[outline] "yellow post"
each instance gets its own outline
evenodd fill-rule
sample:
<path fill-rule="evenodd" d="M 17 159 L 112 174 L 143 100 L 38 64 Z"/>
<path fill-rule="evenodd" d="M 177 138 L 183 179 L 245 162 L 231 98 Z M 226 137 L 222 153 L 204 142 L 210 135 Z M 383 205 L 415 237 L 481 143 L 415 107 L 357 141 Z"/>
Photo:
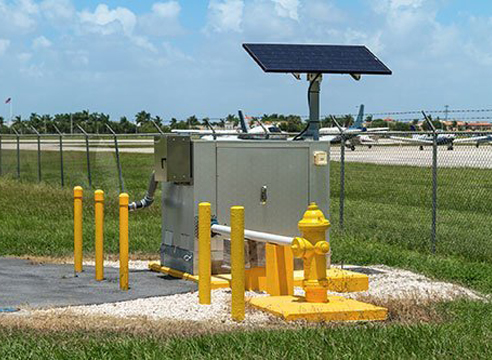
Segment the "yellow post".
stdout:
<path fill-rule="evenodd" d="M 232 297 L 231 314 L 234 321 L 243 321 L 245 317 L 245 274 L 244 251 L 244 207 L 240 206 L 233 206 L 231 210 L 231 279 Z"/>
<path fill-rule="evenodd" d="M 82 231 L 82 208 L 83 190 L 81 186 L 76 186 L 73 191 L 74 193 L 74 269 L 75 273 L 82 272 L 83 268 Z"/>
<path fill-rule="evenodd" d="M 104 278 L 104 268 L 103 261 L 104 263 L 103 252 L 104 226 L 104 192 L 101 190 L 96 190 L 94 195 L 95 199 L 95 279 L 98 281 L 102 281 Z"/>
<path fill-rule="evenodd" d="M 198 236 L 199 244 L 199 304 L 211 304 L 211 204 L 206 202 L 199 203 L 199 232 Z"/>
<path fill-rule="evenodd" d="M 128 211 L 129 197 L 127 193 L 123 193 L 119 195 L 119 228 L 120 236 L 119 240 L 120 256 L 119 260 L 120 264 L 120 290 L 128 290 L 129 286 L 128 267 L 128 255 L 129 251 L 128 236 Z"/>
<path fill-rule="evenodd" d="M 273 296 L 289 295 L 293 295 L 294 291 L 294 261 L 292 251 L 290 247 L 267 243 L 265 249 L 266 271 L 266 289 L 267 293 Z"/>
<path fill-rule="evenodd" d="M 328 301 L 327 292 L 327 287 L 328 283 L 326 265 L 327 267 L 326 255 L 329 251 L 329 244 L 326 240 L 326 232 L 331 225 L 317 205 L 313 201 L 309 206 L 303 217 L 299 222 L 298 225 L 303 237 L 294 239 L 292 249 L 295 257 L 303 257 L 304 271 L 304 276 L 303 285 L 306 295 L 305 297 L 307 302 L 323 303 Z"/>

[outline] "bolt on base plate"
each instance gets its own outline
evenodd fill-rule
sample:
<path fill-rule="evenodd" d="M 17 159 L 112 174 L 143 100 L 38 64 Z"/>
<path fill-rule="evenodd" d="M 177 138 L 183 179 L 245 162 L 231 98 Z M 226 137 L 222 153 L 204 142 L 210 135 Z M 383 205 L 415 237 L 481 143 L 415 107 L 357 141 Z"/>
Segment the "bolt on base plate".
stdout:
<path fill-rule="evenodd" d="M 306 302 L 304 297 L 296 296 L 272 296 L 251 298 L 249 302 L 253 307 L 273 314 L 279 316 L 288 321 L 295 320 L 304 320 L 316 322 L 329 321 L 367 321 L 386 320 L 388 309 L 339 296 L 330 296 L 329 294 L 327 303 L 310 303 Z"/>

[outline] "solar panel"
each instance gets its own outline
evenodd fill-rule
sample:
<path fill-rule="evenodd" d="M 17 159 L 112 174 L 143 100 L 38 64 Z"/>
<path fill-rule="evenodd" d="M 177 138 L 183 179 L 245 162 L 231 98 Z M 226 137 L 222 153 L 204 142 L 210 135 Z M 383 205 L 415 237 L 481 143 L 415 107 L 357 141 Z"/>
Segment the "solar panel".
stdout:
<path fill-rule="evenodd" d="M 326 45 L 272 44 L 255 44 L 248 43 L 243 45 L 243 47 L 265 72 L 296 73 L 324 73 L 347 74 L 377 74 L 388 75 L 392 73 L 390 69 L 383 64 L 371 51 L 364 46 L 356 45 Z"/>

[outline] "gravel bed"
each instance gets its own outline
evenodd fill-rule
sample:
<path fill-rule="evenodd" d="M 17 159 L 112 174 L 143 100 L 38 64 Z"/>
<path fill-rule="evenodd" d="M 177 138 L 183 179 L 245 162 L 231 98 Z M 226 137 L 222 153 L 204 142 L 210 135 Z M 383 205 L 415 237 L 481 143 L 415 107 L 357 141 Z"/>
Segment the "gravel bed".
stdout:
<path fill-rule="evenodd" d="M 231 293 L 230 289 L 220 289 L 212 291 L 212 305 L 198 305 L 198 292 L 159 297 L 155 297 L 115 303 L 84 306 L 77 306 L 38 311 L 37 313 L 75 314 L 80 315 L 114 316 L 120 318 L 145 317 L 152 320 L 184 320 L 214 323 L 231 324 L 230 311 Z M 463 287 L 444 282 L 434 281 L 424 276 L 405 270 L 391 268 L 383 265 L 366 267 L 354 267 L 344 266 L 345 269 L 357 270 L 369 274 L 370 282 L 370 289 L 365 292 L 343 294 L 351 298 L 369 298 L 383 300 L 411 298 L 414 302 L 443 301 L 464 298 L 476 300 L 485 300 L 485 297 L 480 294 Z M 273 320 L 270 315 L 250 309 L 242 325 L 265 323 Z M 246 292 L 246 297 L 261 296 L 267 296 L 263 293 Z M 295 288 L 295 294 L 301 296 L 304 292 L 301 288 Z M 139 262 L 135 262 L 133 266 L 143 266 Z"/>

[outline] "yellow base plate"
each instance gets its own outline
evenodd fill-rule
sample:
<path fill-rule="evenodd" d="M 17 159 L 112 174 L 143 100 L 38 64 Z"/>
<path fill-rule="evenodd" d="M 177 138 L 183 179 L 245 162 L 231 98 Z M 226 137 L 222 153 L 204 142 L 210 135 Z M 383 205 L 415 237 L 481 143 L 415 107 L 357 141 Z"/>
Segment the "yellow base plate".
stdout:
<path fill-rule="evenodd" d="M 387 317 L 387 309 L 358 301 L 344 298 L 340 296 L 328 296 L 329 303 L 307 303 L 303 297 L 293 296 L 270 296 L 266 297 L 256 297 L 249 300 L 249 302 L 253 307 L 273 314 L 279 316 L 288 321 L 295 320 L 304 320 L 316 322 L 327 321 L 366 321 L 385 320 Z"/>
<path fill-rule="evenodd" d="M 327 272 L 328 285 L 327 290 L 344 293 L 347 292 L 356 292 L 369 290 L 369 279 L 367 275 L 359 273 L 332 267 Z M 266 291 L 266 281 L 265 268 L 253 268 L 246 270 L 246 284 L 247 290 L 256 291 Z M 179 278 L 198 282 L 198 275 L 194 275 L 169 268 L 170 267 L 161 266 L 159 262 L 150 262 L 148 266 L 150 270 L 167 274 Z M 211 281 L 212 289 L 225 288 L 230 287 L 231 274 L 220 274 L 213 275 Z M 303 270 L 294 270 L 294 286 L 302 287 L 302 281 L 304 277 Z"/>

